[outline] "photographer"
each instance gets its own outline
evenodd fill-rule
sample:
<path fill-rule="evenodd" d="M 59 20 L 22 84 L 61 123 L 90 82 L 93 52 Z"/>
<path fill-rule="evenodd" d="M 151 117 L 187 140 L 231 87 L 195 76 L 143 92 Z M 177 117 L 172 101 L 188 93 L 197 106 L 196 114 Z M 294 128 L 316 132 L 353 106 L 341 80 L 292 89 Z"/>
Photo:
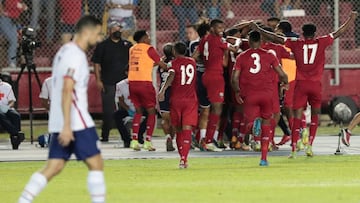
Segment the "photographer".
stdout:
<path fill-rule="evenodd" d="M 17 150 L 19 145 L 24 139 L 24 135 L 21 131 L 20 133 L 21 127 L 21 121 L 20 114 L 14 109 L 14 105 L 16 101 L 11 85 L 5 82 L 0 79 L 0 124 L 6 131 L 10 133 L 10 138 L 13 150 Z"/>
<path fill-rule="evenodd" d="M 16 58 L 18 41 L 17 36 L 17 26 L 16 22 L 22 12 L 28 9 L 28 7 L 20 0 L 0 0 L 0 33 L 2 33 L 8 42 L 9 43 L 8 54 L 7 58 L 8 58 L 9 67 L 16 67 Z"/>

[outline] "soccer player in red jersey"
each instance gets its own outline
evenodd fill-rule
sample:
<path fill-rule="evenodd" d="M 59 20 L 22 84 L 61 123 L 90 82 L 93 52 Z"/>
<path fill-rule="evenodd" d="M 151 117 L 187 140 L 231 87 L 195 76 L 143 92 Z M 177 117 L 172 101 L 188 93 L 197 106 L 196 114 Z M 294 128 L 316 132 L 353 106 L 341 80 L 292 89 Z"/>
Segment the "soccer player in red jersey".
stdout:
<path fill-rule="evenodd" d="M 179 42 L 174 45 L 174 53 L 175 59 L 168 63 L 169 71 L 169 75 L 164 85 L 159 92 L 159 102 L 164 99 L 166 89 L 171 85 L 170 102 L 170 108 L 171 122 L 177 131 L 176 141 L 179 154 L 181 159 L 180 160 L 179 168 L 188 168 L 187 159 L 191 145 L 191 138 L 192 128 L 197 125 L 198 117 L 198 102 L 196 90 L 196 65 L 195 60 L 189 57 L 185 57 L 186 49 L 186 44 Z"/>
<path fill-rule="evenodd" d="M 272 100 L 274 88 L 273 81 L 272 72 L 276 71 L 279 76 L 280 81 L 284 84 L 287 84 L 287 75 L 282 71 L 280 63 L 272 53 L 266 50 L 260 48 L 261 44 L 261 34 L 257 31 L 253 31 L 249 33 L 250 49 L 242 53 L 237 57 L 232 77 L 232 85 L 236 94 L 236 98 L 239 103 L 244 103 L 244 115 L 247 123 L 249 124 L 260 117 L 261 118 L 260 122 L 261 126 L 257 126 L 262 128 L 256 130 L 261 132 L 261 156 L 260 166 L 268 166 L 267 157 L 269 138 L 271 131 L 270 120 L 272 116 Z"/>
<path fill-rule="evenodd" d="M 207 127 L 206 133 L 206 137 L 202 144 L 205 150 L 212 151 L 223 151 L 216 147 L 213 143 L 214 134 L 218 127 L 221 111 L 222 113 L 222 105 L 224 101 L 224 90 L 225 84 L 223 74 L 223 63 L 225 50 L 229 49 L 236 52 L 236 48 L 229 47 L 227 43 L 222 39 L 222 37 L 224 30 L 224 22 L 218 19 L 215 19 L 210 22 L 211 29 L 210 34 L 203 39 L 201 41 L 198 48 L 198 52 L 202 55 L 204 63 L 205 69 L 202 79 L 204 85 L 207 91 L 208 98 L 211 103 L 211 110 Z"/>
<path fill-rule="evenodd" d="M 280 99 L 279 94 L 280 92 L 278 83 L 279 79 L 276 73 L 274 71 L 273 76 L 273 82 L 274 88 L 273 95 L 272 100 L 273 98 L 273 117 L 271 120 L 271 129 L 270 142 L 272 146 L 271 146 L 273 150 L 277 150 L 278 149 L 274 141 L 275 128 L 280 119 Z M 275 55 L 280 63 L 282 59 L 287 58 L 293 58 L 293 54 L 285 49 L 285 47 L 279 44 L 272 43 L 268 38 L 264 36 L 262 39 L 262 43 L 261 48 L 267 50 L 271 53 Z M 263 29 L 269 31 L 269 32 L 273 32 L 272 28 L 268 27 L 264 27 Z"/>
<path fill-rule="evenodd" d="M 260 28 L 256 24 L 252 24 L 252 27 L 259 30 L 271 39 L 280 43 L 285 43 L 285 46 L 289 47 L 294 54 L 297 67 L 296 80 L 294 96 L 294 102 L 293 106 L 295 113 L 294 122 L 292 130 L 292 151 L 289 158 L 295 158 L 297 145 L 296 142 L 299 138 L 299 134 L 301 122 L 301 118 L 304 108 L 306 108 L 308 101 L 311 106 L 311 115 L 310 134 L 308 143 L 306 145 L 306 156 L 313 156 L 312 146 L 316 133 L 318 125 L 319 114 L 321 109 L 321 80 L 325 62 L 325 49 L 332 44 L 334 40 L 346 32 L 346 31 L 355 20 L 358 14 L 357 12 L 352 11 L 346 22 L 336 31 L 324 36 L 319 37 L 315 37 L 316 31 L 316 26 L 313 24 L 304 24 L 302 28 L 304 39 L 290 38 L 286 38 L 266 31 Z"/>

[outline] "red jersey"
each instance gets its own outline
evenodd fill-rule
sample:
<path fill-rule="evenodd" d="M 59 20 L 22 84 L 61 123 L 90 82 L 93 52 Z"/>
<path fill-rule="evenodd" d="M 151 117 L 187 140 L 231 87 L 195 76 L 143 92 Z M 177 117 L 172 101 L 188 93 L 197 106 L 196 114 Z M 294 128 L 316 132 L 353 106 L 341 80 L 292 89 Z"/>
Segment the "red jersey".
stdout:
<path fill-rule="evenodd" d="M 285 46 L 290 48 L 294 54 L 295 59 L 297 68 L 296 75 L 296 80 L 304 80 L 317 81 L 321 81 L 322 75 L 324 69 L 325 61 L 325 49 L 333 43 L 334 39 L 331 34 L 312 39 L 305 39 L 307 40 L 302 39 L 288 38 L 285 42 Z"/>
<path fill-rule="evenodd" d="M 192 103 L 197 102 L 196 81 L 196 64 L 195 60 L 189 57 L 178 57 L 168 63 L 169 72 L 174 72 L 175 76 L 171 86 L 170 103 L 175 102 L 181 102 L 188 101 Z"/>
<path fill-rule="evenodd" d="M 205 71 L 210 71 L 217 72 L 221 74 L 223 73 L 223 60 L 224 52 L 227 48 L 227 42 L 223 40 L 220 36 L 209 34 L 201 40 L 198 49 L 201 54 L 203 58 L 205 69 Z"/>
<path fill-rule="evenodd" d="M 250 93 L 257 94 L 253 91 L 273 91 L 273 79 L 272 75 L 274 70 L 272 69 L 280 65 L 280 64 L 276 57 L 268 51 L 260 48 L 261 49 L 250 49 L 242 53 L 237 57 L 236 62 L 234 66 L 234 70 L 240 70 L 240 89 L 242 94 L 247 94 L 247 92 L 252 92 Z"/>

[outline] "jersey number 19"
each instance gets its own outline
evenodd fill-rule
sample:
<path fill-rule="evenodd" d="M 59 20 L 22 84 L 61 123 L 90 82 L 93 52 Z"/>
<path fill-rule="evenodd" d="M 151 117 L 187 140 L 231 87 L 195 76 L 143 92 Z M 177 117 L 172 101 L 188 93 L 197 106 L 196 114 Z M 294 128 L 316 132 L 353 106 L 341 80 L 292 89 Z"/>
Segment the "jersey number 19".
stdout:
<path fill-rule="evenodd" d="M 194 76 L 195 70 L 193 65 L 191 64 L 187 64 L 189 65 L 184 66 L 186 65 L 181 65 L 180 69 L 181 71 L 181 85 L 185 85 L 185 84 L 187 85 L 191 84 L 194 78 Z"/>

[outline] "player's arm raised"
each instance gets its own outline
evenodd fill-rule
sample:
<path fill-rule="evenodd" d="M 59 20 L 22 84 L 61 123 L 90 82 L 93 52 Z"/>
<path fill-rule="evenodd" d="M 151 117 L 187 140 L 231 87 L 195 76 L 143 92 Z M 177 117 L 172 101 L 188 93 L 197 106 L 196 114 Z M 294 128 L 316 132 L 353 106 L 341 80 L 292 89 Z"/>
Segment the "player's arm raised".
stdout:
<path fill-rule="evenodd" d="M 286 40 L 286 37 L 281 36 L 271 32 L 265 30 L 258 26 L 256 23 L 252 22 L 250 25 L 250 27 L 251 29 L 259 31 L 261 34 L 262 35 L 268 38 L 272 41 L 276 43 L 284 44 Z"/>
<path fill-rule="evenodd" d="M 354 23 L 355 19 L 357 18 L 358 14 L 356 11 L 352 11 L 349 17 L 344 24 L 339 27 L 338 30 L 334 31 L 332 34 L 334 39 L 338 38 L 339 37 L 344 33 L 346 32 L 350 25 L 350 24 Z"/>
<path fill-rule="evenodd" d="M 169 75 L 166 80 L 164 84 L 161 88 L 158 94 L 158 100 L 160 101 L 164 101 L 165 99 L 165 93 L 168 87 L 171 86 L 171 85 L 173 81 L 175 76 L 175 72 L 171 70 L 169 71 Z"/>
<path fill-rule="evenodd" d="M 63 128 L 58 138 L 59 139 L 59 143 L 63 146 L 68 146 L 74 139 L 73 133 L 71 127 L 71 113 L 72 97 L 73 91 L 75 84 L 75 82 L 72 77 L 73 73 L 74 70 L 70 69 L 69 70 L 67 74 L 64 78 L 63 84 L 62 95 L 62 101 L 61 103 L 64 121 L 63 122 Z"/>

